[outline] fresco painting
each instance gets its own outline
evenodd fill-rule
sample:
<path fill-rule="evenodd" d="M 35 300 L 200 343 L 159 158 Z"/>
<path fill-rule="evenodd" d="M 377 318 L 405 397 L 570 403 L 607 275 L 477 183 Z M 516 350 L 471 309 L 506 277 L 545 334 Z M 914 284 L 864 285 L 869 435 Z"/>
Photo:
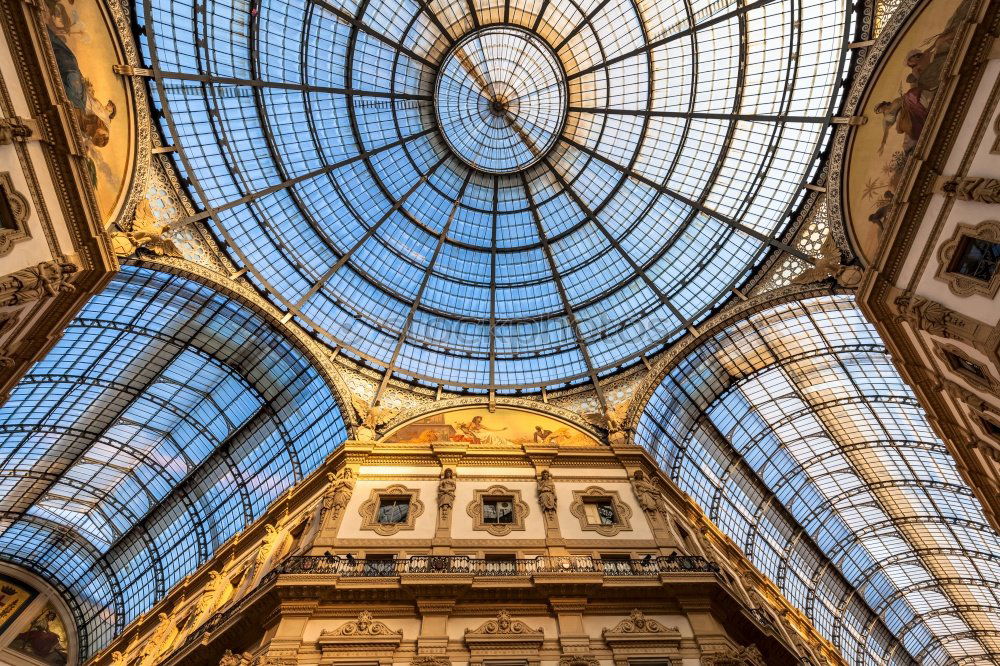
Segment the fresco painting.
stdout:
<path fill-rule="evenodd" d="M 873 85 L 863 110 L 868 122 L 857 129 L 850 156 L 847 195 L 848 208 L 855 235 L 863 254 L 870 259 L 877 240 L 878 231 L 890 211 L 894 194 L 900 186 L 904 168 L 924 129 L 931 106 L 940 88 L 956 36 L 972 5 L 971 0 L 962 1 L 936 0 L 926 7 L 888 55 L 882 71 Z"/>
<path fill-rule="evenodd" d="M 120 61 L 103 10 L 95 0 L 43 0 L 40 4 L 42 17 L 53 51 L 61 80 L 75 117 L 84 137 L 87 167 L 102 218 L 108 222 L 117 209 L 125 187 L 132 154 L 132 135 L 127 91 L 119 75 L 115 74 L 109 64 Z"/>
<path fill-rule="evenodd" d="M 53 605 L 49 603 L 27 628 L 16 636 L 9 647 L 15 651 L 54 666 L 62 666 L 67 663 L 68 641 L 66 629 Z"/>
<path fill-rule="evenodd" d="M 593 438 L 566 424 L 549 417 L 526 411 L 500 408 L 491 413 L 485 407 L 457 410 L 435 414 L 407 424 L 386 436 L 385 441 L 395 443 L 422 444 L 454 442 L 462 442 L 485 448 L 500 448 L 525 445 L 586 446 L 598 446 Z"/>
<path fill-rule="evenodd" d="M 21 582 L 0 574 L 0 632 L 4 631 L 23 611 L 37 595 L 37 591 Z"/>

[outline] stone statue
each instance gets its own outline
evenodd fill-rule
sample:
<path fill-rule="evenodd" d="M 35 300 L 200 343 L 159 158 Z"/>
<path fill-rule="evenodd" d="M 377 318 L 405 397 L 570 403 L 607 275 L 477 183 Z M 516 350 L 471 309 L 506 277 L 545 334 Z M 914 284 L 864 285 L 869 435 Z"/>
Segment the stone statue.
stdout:
<path fill-rule="evenodd" d="M 543 470 L 540 478 L 537 482 L 537 493 L 539 502 L 543 511 L 548 518 L 554 516 L 556 510 L 557 502 L 554 483 L 548 470 Z"/>
<path fill-rule="evenodd" d="M 233 587 L 229 580 L 217 571 L 209 571 L 210 580 L 206 585 L 202 594 L 198 601 L 190 626 L 191 629 L 201 625 L 219 608 L 227 602 L 233 593 Z"/>
<path fill-rule="evenodd" d="M 608 441 L 612 444 L 619 445 L 624 443 L 625 437 L 625 423 L 630 401 L 626 400 L 614 406 L 606 405 L 600 413 L 583 413 L 585 419 L 597 427 L 604 429 L 608 432 Z"/>
<path fill-rule="evenodd" d="M 437 500 L 442 519 L 447 518 L 449 512 L 453 507 L 455 497 L 456 483 L 454 477 L 453 469 L 447 468 L 444 470 L 443 477 L 439 483 L 437 495 Z"/>
<path fill-rule="evenodd" d="M 220 661 L 218 666 L 238 666 L 242 663 L 242 658 L 233 654 L 230 649 L 226 649 Z"/>
<path fill-rule="evenodd" d="M 0 279 L 0 306 L 12 306 L 75 291 L 69 277 L 79 269 L 75 264 L 66 262 L 45 261 L 30 267 L 16 271 Z"/>
<path fill-rule="evenodd" d="M 126 664 L 125 658 L 122 652 L 118 651 L 113 651 L 111 655 L 111 661 L 109 662 L 109 666 L 125 666 Z"/>
<path fill-rule="evenodd" d="M 334 521 L 343 513 L 352 495 L 354 487 L 353 473 L 349 467 L 344 467 L 336 477 L 330 479 L 333 484 L 333 488 L 328 500 L 329 504 L 329 510 L 332 512 Z"/>
<path fill-rule="evenodd" d="M 158 617 L 159 623 L 143 646 L 140 657 L 139 666 L 152 666 L 159 661 L 159 657 L 170 650 L 177 635 L 178 631 L 170 617 L 165 613 L 160 613 Z"/>
<path fill-rule="evenodd" d="M 840 286 L 850 288 L 858 286 L 862 277 L 861 271 L 857 267 L 843 265 L 840 249 L 831 231 L 827 236 L 820 249 L 819 256 L 814 265 L 792 279 L 792 283 L 802 285 L 820 282 L 832 277 Z"/>
<path fill-rule="evenodd" d="M 269 524 L 265 526 L 265 534 L 262 540 L 255 557 L 255 561 L 258 567 L 266 562 L 276 549 L 281 536 L 274 525 Z"/>
<path fill-rule="evenodd" d="M 167 256 L 180 257 L 181 253 L 173 241 L 165 236 L 169 229 L 169 225 L 160 223 L 156 218 L 152 211 L 148 200 L 142 199 L 136 208 L 135 220 L 130 231 L 117 232 L 112 234 L 111 241 L 115 253 L 121 256 L 131 256 L 141 249 L 157 256 Z"/>
<path fill-rule="evenodd" d="M 370 405 L 358 396 L 352 396 L 352 401 L 359 423 L 355 431 L 355 440 L 365 442 L 374 441 L 377 437 L 378 429 L 388 423 L 395 415 L 397 411 L 381 407 L 380 400 L 376 400 Z"/>
<path fill-rule="evenodd" d="M 948 178 L 941 186 L 941 193 L 961 200 L 995 204 L 1000 202 L 1000 179 L 980 177 L 956 177 Z"/>
<path fill-rule="evenodd" d="M 647 513 L 654 514 L 658 514 L 662 512 L 662 505 L 663 497 L 661 492 L 651 481 L 647 480 L 642 470 L 636 470 L 633 475 L 631 482 L 636 498 L 641 508 Z"/>

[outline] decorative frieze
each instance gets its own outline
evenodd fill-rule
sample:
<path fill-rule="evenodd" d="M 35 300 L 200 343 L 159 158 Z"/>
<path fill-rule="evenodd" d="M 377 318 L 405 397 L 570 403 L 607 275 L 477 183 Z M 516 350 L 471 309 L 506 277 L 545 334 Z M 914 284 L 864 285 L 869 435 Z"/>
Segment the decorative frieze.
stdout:
<path fill-rule="evenodd" d="M 961 200 L 995 204 L 1000 202 L 1000 179 L 992 178 L 951 176 L 942 179 L 940 191 L 944 196 L 951 197 Z"/>

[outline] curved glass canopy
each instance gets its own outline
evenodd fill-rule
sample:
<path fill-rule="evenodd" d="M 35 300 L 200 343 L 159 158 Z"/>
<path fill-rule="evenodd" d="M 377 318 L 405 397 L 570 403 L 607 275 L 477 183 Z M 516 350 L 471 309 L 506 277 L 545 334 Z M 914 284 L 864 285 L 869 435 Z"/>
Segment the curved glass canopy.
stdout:
<path fill-rule="evenodd" d="M 805 179 L 816 174 L 818 152 L 841 89 L 852 6 L 844 0 L 349 0 L 144 0 L 137 5 L 144 54 L 156 73 L 153 97 L 202 212 L 257 286 L 301 324 L 351 355 L 405 378 L 473 390 L 509 390 L 596 379 L 672 341 L 718 306 L 778 242 Z"/>
<path fill-rule="evenodd" d="M 78 624 L 82 660 L 101 648 L 228 539 L 258 517 L 273 499 L 319 465 L 327 454 L 346 439 L 346 430 L 330 389 L 305 356 L 252 310 L 188 279 L 126 266 L 103 292 L 88 303 L 57 344 L 16 387 L 0 411 L 4 455 L 0 499 L 3 509 L 0 557 L 27 567 L 59 587 L 71 604 Z"/>
<path fill-rule="evenodd" d="M 733 325 L 692 351 L 668 373 L 653 395 L 639 423 L 636 441 L 648 449 L 683 490 L 691 494 L 710 516 L 853 663 L 860 664 L 990 664 L 1000 662 L 1000 539 L 987 523 L 975 498 L 958 473 L 953 459 L 931 429 L 909 388 L 903 383 L 876 332 L 847 296 L 818 298 L 772 308 Z"/>

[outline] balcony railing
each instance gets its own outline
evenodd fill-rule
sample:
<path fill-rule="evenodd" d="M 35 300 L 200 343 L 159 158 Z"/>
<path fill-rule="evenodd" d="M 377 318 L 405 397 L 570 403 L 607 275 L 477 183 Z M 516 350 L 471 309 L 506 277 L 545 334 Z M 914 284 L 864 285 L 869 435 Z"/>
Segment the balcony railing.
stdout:
<path fill-rule="evenodd" d="M 636 576 L 655 576 L 662 573 L 695 572 L 714 573 L 719 571 L 718 565 L 699 556 L 672 555 L 637 559 L 597 559 L 587 556 L 541 556 L 534 558 L 505 560 L 472 558 L 464 556 L 421 555 L 397 559 L 366 559 L 337 556 L 297 556 L 287 557 L 261 579 L 256 589 L 266 588 L 281 574 L 331 574 L 346 577 L 396 577 L 407 574 L 460 574 L 485 577 L 526 576 L 542 573 L 588 573 L 611 577 Z M 250 593 L 217 613 L 187 635 L 177 649 L 183 649 L 223 624 L 242 609 L 254 593 Z"/>
<path fill-rule="evenodd" d="M 502 560 L 492 559 L 480 559 L 463 556 L 421 555 L 398 559 L 374 559 L 348 558 L 341 556 L 295 556 L 287 558 L 278 566 L 278 573 L 295 574 L 328 574 L 346 577 L 396 577 L 411 574 L 460 574 L 476 576 L 529 576 L 541 573 L 585 573 L 598 574 L 608 577 L 631 576 L 653 576 L 663 573 L 692 572 L 719 572 L 718 565 L 699 556 L 674 555 L 633 559 L 596 559 L 589 556 L 540 556 L 535 558 Z"/>

